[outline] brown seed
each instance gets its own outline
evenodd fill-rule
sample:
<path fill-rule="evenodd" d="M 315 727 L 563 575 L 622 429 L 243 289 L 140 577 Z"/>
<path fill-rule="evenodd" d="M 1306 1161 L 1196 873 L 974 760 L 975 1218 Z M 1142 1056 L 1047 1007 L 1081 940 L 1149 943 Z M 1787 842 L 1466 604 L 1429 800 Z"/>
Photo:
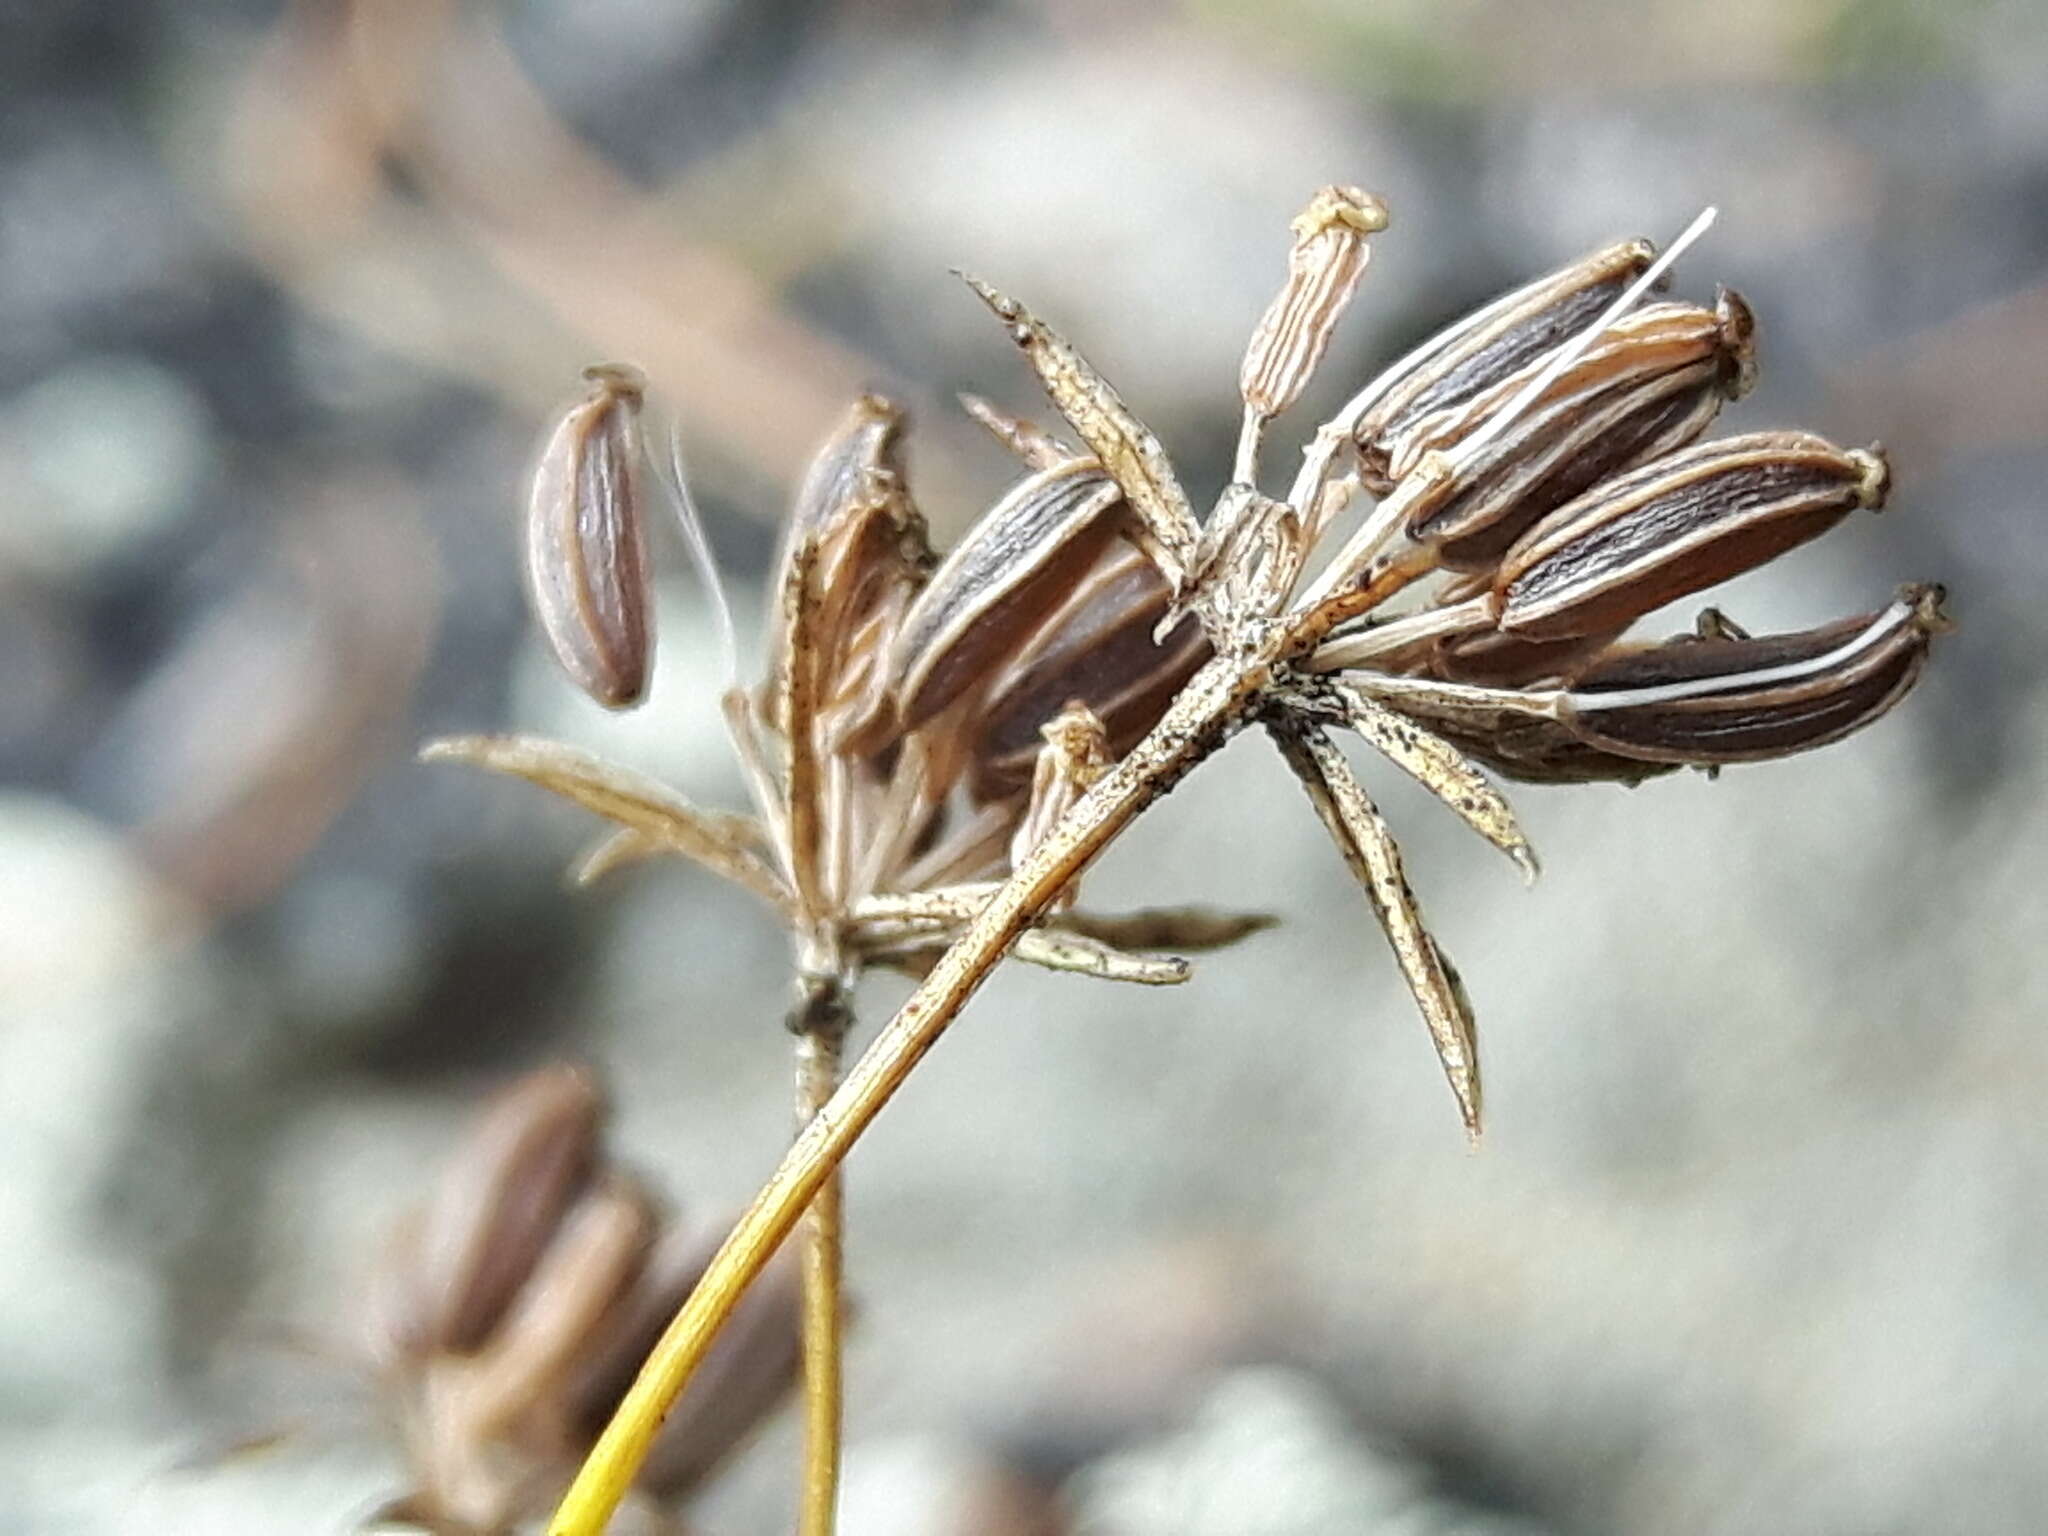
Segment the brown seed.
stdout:
<path fill-rule="evenodd" d="M 528 503 L 526 554 L 531 600 L 559 664 L 590 697 L 609 708 L 630 707 L 645 695 L 653 645 L 651 575 L 645 548 L 640 417 L 645 380 L 626 365 L 596 365 L 584 371 L 592 387 L 586 399 L 569 409 L 549 435 L 536 462 Z"/>
<path fill-rule="evenodd" d="M 1531 525 L 1607 478 L 1686 446 L 1711 425 L 1723 402 L 1744 392 L 1754 378 L 1753 317 L 1739 296 L 1723 289 L 1714 310 L 1679 303 L 1652 305 L 1615 321 L 1577 362 L 1554 380 L 1451 476 L 1434 481 L 1408 518 L 1409 537 L 1436 546 L 1443 565 L 1462 570 L 1488 569 Z M 1420 416 L 1391 446 L 1388 469 L 1396 479 L 1406 476 L 1427 452 L 1453 450 L 1516 397 L 1548 362 L 1543 357 L 1462 404 Z"/>
<path fill-rule="evenodd" d="M 1780 430 L 1703 443 L 1640 467 L 1592 490 L 1535 526 L 1505 555 L 1494 583 L 1501 631 L 1527 639 L 1558 639 L 1616 629 L 1668 602 L 1724 581 L 1824 532 L 1857 507 L 1881 506 L 1889 475 L 1879 450 L 1843 450 L 1812 434 Z"/>
<path fill-rule="evenodd" d="M 1577 737 L 1590 746 L 1652 761 L 1700 764 L 1734 763 L 1780 757 L 1836 741 L 1887 713 L 1911 687 L 1924 663 L 1932 636 L 1947 629 L 1940 586 L 1909 586 L 1884 610 L 1802 632 L 1755 638 L 1737 635 L 1692 636 L 1627 651 L 1589 664 L 1569 677 L 1561 717 Z"/>
<path fill-rule="evenodd" d="M 1048 467 L 1016 484 L 967 534 L 929 579 L 904 621 L 893 650 L 892 667 L 901 723 L 908 730 L 924 725 L 969 691 L 988 685 L 1083 573 L 1103 556 L 1124 525 L 1125 511 L 1117 486 L 1091 458 Z"/>
<path fill-rule="evenodd" d="M 974 789 L 978 798 L 998 800 L 1016 792 L 1030 780 L 1043 742 L 1039 730 L 1072 699 L 1084 703 L 1104 727 L 1112 759 L 1121 756 L 1150 728 L 1172 694 L 1212 653 L 1199 623 L 1191 614 L 1160 640 L 1153 636 L 1170 605 L 1170 592 L 1149 561 L 1133 549 L 1112 549 L 1044 620 L 998 677 L 979 712 Z"/>
<path fill-rule="evenodd" d="M 1620 630 L 1535 642 L 1494 630 L 1484 630 L 1437 640 L 1428 654 L 1427 668 L 1431 675 L 1450 681 L 1504 688 L 1520 688 L 1557 678 L 1604 650 L 1619 637 Z"/>
<path fill-rule="evenodd" d="M 879 749 L 893 726 L 887 660 L 896 631 L 933 563 L 924 521 L 909 497 L 901 453 L 904 413 L 882 396 L 861 396 L 816 454 L 796 498 L 777 560 L 776 595 L 785 596 L 796 551 L 808 540 L 816 543 L 800 598 L 805 629 L 815 645 L 815 705 L 830 749 L 863 753 Z M 779 626 L 769 646 L 771 675 L 781 666 L 789 640 Z"/>
<path fill-rule="evenodd" d="M 589 1177 L 596 1160 L 604 1103 L 594 1077 L 582 1068 L 555 1066 L 527 1074 L 497 1096 L 443 1177 L 426 1208 L 415 1244 L 418 1265 L 415 1295 L 421 1316 L 420 1341 L 434 1349 L 464 1354 L 485 1343 L 548 1246 L 563 1215 Z"/>
<path fill-rule="evenodd" d="M 1454 728 L 1439 727 L 1442 733 L 1478 761 L 1517 782 L 1541 785 L 1616 783 L 1631 786 L 1678 769 L 1679 764 L 1654 761 L 1604 750 L 1576 737 L 1562 722 L 1525 716 L 1508 722 L 1496 731 L 1481 735 L 1466 735 Z"/>
<path fill-rule="evenodd" d="M 1654 246 L 1642 239 L 1600 249 L 1572 264 L 1510 292 L 1425 341 L 1380 374 L 1360 397 L 1367 402 L 1353 431 L 1360 450 L 1360 480 L 1374 495 L 1384 495 L 1395 483 L 1387 464 L 1395 444 L 1418 418 L 1433 411 L 1454 408 L 1568 342 L 1598 316 L 1655 258 Z"/>
<path fill-rule="evenodd" d="M 1241 371 L 1240 392 L 1249 410 L 1262 417 L 1276 417 L 1296 401 L 1320 362 L 1366 268 L 1371 253 L 1367 237 L 1386 228 L 1389 216 L 1383 202 L 1355 187 L 1326 186 L 1317 193 L 1305 211 L 1293 221 L 1294 243 L 1289 255 L 1287 280 L 1253 331 Z"/>

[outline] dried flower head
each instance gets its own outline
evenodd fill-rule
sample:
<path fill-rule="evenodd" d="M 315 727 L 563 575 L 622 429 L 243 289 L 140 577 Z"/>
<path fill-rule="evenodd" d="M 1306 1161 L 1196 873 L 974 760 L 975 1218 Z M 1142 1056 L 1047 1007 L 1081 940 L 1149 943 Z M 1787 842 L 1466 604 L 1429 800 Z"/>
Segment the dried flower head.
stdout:
<path fill-rule="evenodd" d="M 1074 881 L 1127 824 L 1234 734 L 1255 724 L 1271 735 L 1357 879 L 1416 1001 L 1469 1133 L 1478 1135 L 1483 1105 L 1477 1028 L 1466 987 L 1419 911 L 1397 844 L 1332 731 L 1352 730 L 1534 878 L 1537 863 L 1509 802 L 1483 769 L 1534 782 L 1620 781 L 1783 755 L 1831 742 L 1887 713 L 1916 678 L 1941 619 L 1937 587 L 1911 587 L 1890 609 L 1800 634 L 1753 639 L 1716 614 L 1691 638 L 1640 648 L 1624 632 L 1645 615 L 1811 541 L 1887 491 L 1883 456 L 1791 431 L 1699 438 L 1754 377 L 1754 323 L 1747 305 L 1723 289 L 1712 305 L 1640 302 L 1712 220 L 1710 209 L 1661 256 L 1644 240 L 1609 247 L 1482 307 L 1371 380 L 1312 437 L 1285 497 L 1261 488 L 1258 455 L 1271 420 L 1300 395 L 1365 267 L 1365 237 L 1387 222 L 1375 199 L 1329 187 L 1304 214 L 1282 289 L 1247 350 L 1233 479 L 1199 518 L 1161 442 L 1076 348 L 1018 301 L 970 277 L 1080 442 L 1076 446 L 977 402 L 969 405 L 1031 470 L 940 568 L 877 553 L 875 618 L 847 629 L 827 548 L 889 498 L 873 472 L 818 471 L 824 507 L 801 517 L 784 551 L 776 681 L 763 700 L 729 704 L 758 792 L 759 823 L 663 830 L 686 817 L 673 799 L 636 804 L 609 785 L 556 783 L 628 828 L 735 876 L 770 860 L 769 899 L 790 916 L 812 982 L 855 963 L 903 963 L 921 985 L 805 1131 L 681 1312 L 562 1506 L 560 1536 L 586 1536 L 603 1522 L 727 1310 L 897 1087 L 1004 954 L 1120 980 L 1179 981 L 1186 967 L 1131 952 L 1141 943 L 1238 936 L 1249 925 L 1180 914 L 1105 921 L 1073 907 Z M 1348 505 L 1371 497 L 1361 521 L 1334 550 L 1324 540 Z M 885 648 L 888 708 L 875 700 L 868 643 Z M 859 698 L 852 731 L 821 727 L 840 698 Z M 501 767 L 503 747 L 453 749 Z M 844 548 L 889 547 L 847 532 Z"/>
<path fill-rule="evenodd" d="M 711 1254 L 703 1233 L 681 1229 L 641 1184 L 609 1163 L 602 1142 L 604 1102 L 592 1075 L 576 1066 L 534 1070 L 502 1090 L 488 1105 L 424 1202 L 400 1222 L 374 1278 L 364 1341 L 398 1429 L 414 1485 L 378 1517 L 445 1536 L 502 1536 L 546 1511 L 613 1411 L 659 1328 L 695 1285 Z M 637 1487 L 648 1529 L 666 1529 L 665 1512 L 703 1482 L 788 1392 L 795 1378 L 796 1336 L 793 1277 L 786 1275 L 751 1298 L 745 1318 L 722 1346 L 715 1374 L 672 1415 Z"/>

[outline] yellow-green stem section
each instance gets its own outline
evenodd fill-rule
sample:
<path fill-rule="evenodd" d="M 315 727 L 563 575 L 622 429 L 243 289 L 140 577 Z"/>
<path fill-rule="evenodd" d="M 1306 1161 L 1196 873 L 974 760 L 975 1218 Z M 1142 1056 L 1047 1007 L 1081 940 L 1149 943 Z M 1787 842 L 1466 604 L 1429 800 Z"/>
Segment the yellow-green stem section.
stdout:
<path fill-rule="evenodd" d="M 835 1527 L 842 1440 L 843 1399 L 843 1197 L 841 1176 L 835 1169 L 812 1200 L 806 1216 L 802 1260 L 802 1354 L 804 1418 L 803 1467 L 798 1526 L 799 1536 L 830 1536 Z M 844 1029 L 837 1021 L 799 1036 L 797 1047 L 797 1106 L 800 1128 L 807 1125 L 826 1104 L 837 1085 Z"/>
<path fill-rule="evenodd" d="M 1259 655 L 1218 655 L 1192 678 L 1151 733 L 1088 792 L 995 893 L 868 1049 L 820 1112 L 813 1117 L 714 1257 L 708 1269 L 655 1348 L 574 1480 L 549 1526 L 550 1536 L 598 1536 L 628 1490 L 667 1411 L 683 1390 L 730 1312 L 852 1146 L 936 1041 L 1009 947 L 1123 827 L 1221 742 L 1272 677 L 1272 660 L 1285 643 L 1278 637 Z"/>

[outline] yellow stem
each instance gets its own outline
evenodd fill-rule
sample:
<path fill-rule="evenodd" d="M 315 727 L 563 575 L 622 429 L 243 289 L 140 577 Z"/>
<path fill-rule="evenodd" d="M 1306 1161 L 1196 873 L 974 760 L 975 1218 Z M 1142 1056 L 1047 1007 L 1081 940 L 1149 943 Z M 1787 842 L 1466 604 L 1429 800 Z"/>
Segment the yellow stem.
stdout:
<path fill-rule="evenodd" d="M 1241 724 L 1247 709 L 1269 683 L 1280 642 L 1257 655 L 1219 655 L 1195 675 L 1146 739 L 1098 782 L 994 894 L 868 1049 L 830 1099 L 799 1134 L 782 1163 L 738 1222 L 648 1359 L 564 1497 L 549 1527 L 550 1536 L 598 1536 L 632 1483 L 664 1416 L 685 1386 L 735 1305 L 859 1137 L 945 1030 L 1020 932 L 1029 927 L 1118 832 Z"/>
<path fill-rule="evenodd" d="M 842 1439 L 843 1397 L 843 1223 L 842 1178 L 836 1169 L 813 1198 L 806 1217 L 802 1261 L 802 1342 L 804 1421 L 803 1475 L 799 1511 L 798 1536 L 831 1536 L 835 1526 Z M 797 1045 L 797 1110 L 800 1132 L 828 1102 L 838 1082 L 846 1021 L 842 1015 L 800 1032 Z"/>

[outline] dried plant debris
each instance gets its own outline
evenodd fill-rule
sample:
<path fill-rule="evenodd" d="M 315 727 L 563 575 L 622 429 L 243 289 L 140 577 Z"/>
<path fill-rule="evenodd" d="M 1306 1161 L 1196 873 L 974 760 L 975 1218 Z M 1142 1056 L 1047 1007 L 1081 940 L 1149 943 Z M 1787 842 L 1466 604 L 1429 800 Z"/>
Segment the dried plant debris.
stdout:
<path fill-rule="evenodd" d="M 1533 878 L 1535 856 L 1489 771 L 1530 783 L 1635 782 L 1677 766 L 1758 760 L 1835 740 L 1885 713 L 1912 683 L 1940 619 L 1938 588 L 1916 587 L 1883 612 L 1796 635 L 1750 639 L 1729 628 L 1644 648 L 1624 638 L 1636 619 L 1821 536 L 1854 509 L 1881 505 L 1890 480 L 1882 454 L 1790 430 L 1702 436 L 1756 378 L 1756 320 L 1747 302 L 1723 289 L 1707 304 L 1641 297 L 1671 261 L 1643 239 L 1610 245 L 1481 307 L 1370 380 L 1323 428 L 1287 500 L 1257 487 L 1259 436 L 1300 395 L 1358 287 L 1386 208 L 1356 187 L 1320 190 L 1296 225 L 1284 281 L 1248 346 L 1239 385 L 1247 420 L 1234 482 L 1199 524 L 1162 445 L 1077 349 L 1013 298 L 969 280 L 1019 344 L 1079 445 L 974 397 L 966 404 L 1027 470 L 943 561 L 932 557 L 906 485 L 900 412 L 875 396 L 861 399 L 814 459 L 784 537 L 769 689 L 730 702 L 762 804 L 753 818 L 720 817 L 567 756 L 545 765 L 472 743 L 439 750 L 537 779 L 621 823 L 587 868 L 673 851 L 717 869 L 778 906 L 842 963 L 915 964 L 962 932 L 984 890 L 1022 864 L 1111 765 L 1136 750 L 1207 662 L 1233 666 L 1207 740 L 1265 720 L 1366 886 L 1476 1131 L 1478 1059 L 1377 814 L 1340 766 L 1328 729 L 1342 725 L 1418 780 Z M 622 370 L 598 369 L 592 398 L 555 431 L 534 503 L 623 498 L 636 395 Z M 1041 936 L 1011 946 L 1018 958 L 1118 979 L 1164 981 L 1183 974 L 1078 926 L 1070 887 L 1035 917 Z M 629 546 L 615 505 L 567 520 L 535 585 L 552 631 L 605 552 Z M 1377 497 L 1361 531 L 1303 588 L 1302 572 L 1336 506 Z M 556 639 L 567 666 L 593 674 L 619 647 Z M 914 895 L 937 898 L 915 919 L 887 901 Z M 1383 620 L 1390 599 L 1419 591 L 1423 601 Z"/>
<path fill-rule="evenodd" d="M 661 854 L 681 855 L 747 888 L 790 922 L 804 963 L 850 980 L 866 960 L 896 966 L 949 944 L 978 909 L 978 902 L 1111 760 L 1142 736 L 1210 650 L 1192 618 L 1154 638 L 1171 598 L 1165 579 L 1125 539 L 1131 528 L 1124 492 L 1095 460 L 986 405 L 978 411 L 1033 467 L 942 561 L 932 553 L 901 462 L 902 412 L 872 394 L 857 401 L 814 456 L 786 526 L 774 578 L 776 618 L 765 644 L 765 686 L 726 699 L 735 747 L 759 801 L 752 815 L 705 809 L 643 775 L 562 744 L 517 737 L 461 737 L 431 743 L 422 754 L 523 777 L 617 824 L 576 866 L 579 881 Z M 1105 939 L 1072 930 L 1019 944 L 1017 957 L 1057 969 L 1150 985 L 1185 980 L 1186 962 L 1125 952 Z M 604 474 L 567 472 L 552 461 L 591 452 L 596 420 L 619 417 L 626 369 L 593 368 L 594 396 L 557 429 L 536 477 L 535 507 L 555 506 L 555 482 L 624 485 L 633 479 L 614 461 Z M 545 626 L 583 609 L 548 596 L 583 591 L 591 565 L 586 540 L 530 546 L 557 563 L 532 584 Z M 939 897 L 909 931 L 877 901 L 913 895 Z M 597 647 L 569 648 L 557 637 L 556 652 L 580 682 Z M 613 519 L 565 519 L 609 529 Z"/>
<path fill-rule="evenodd" d="M 1756 321 L 1748 304 L 1723 288 L 1710 303 L 1648 297 L 1714 218 L 1709 209 L 1662 254 L 1642 239 L 1606 247 L 1480 307 L 1373 378 L 1311 436 L 1284 498 L 1261 487 L 1260 452 L 1271 423 L 1301 396 L 1359 286 L 1386 208 L 1354 187 L 1320 190 L 1296 226 L 1283 283 L 1248 345 L 1238 383 L 1244 412 L 1230 481 L 1198 520 L 1164 446 L 1074 345 L 1012 297 L 968 279 L 1017 344 L 1077 442 L 972 397 L 965 403 L 1027 471 L 942 562 L 932 559 L 907 493 L 894 408 L 865 398 L 818 455 L 783 543 L 767 686 L 727 697 L 727 721 L 756 798 L 756 819 L 717 842 L 705 817 L 645 794 L 604 804 L 583 774 L 537 776 L 620 823 L 584 864 L 607 868 L 667 846 L 738 877 L 758 836 L 810 984 L 884 964 L 919 977 L 918 988 L 818 1114 L 730 1237 L 564 1501 L 555 1531 L 588 1536 L 600 1527 L 729 1310 L 882 1107 L 1003 957 L 1139 985 L 1181 982 L 1186 962 L 1156 951 L 1234 941 L 1262 920 L 1169 911 L 1103 919 L 1077 906 L 1077 881 L 1124 828 L 1236 732 L 1257 723 L 1279 746 L 1385 934 L 1471 1137 L 1481 1132 L 1483 1088 L 1475 1015 L 1465 986 L 1423 918 L 1392 833 L 1332 732 L 1343 726 L 1432 793 L 1533 879 L 1536 857 L 1493 773 L 1528 783 L 1620 782 L 1781 756 L 1841 739 L 1898 704 L 1945 624 L 1939 587 L 1913 586 L 1882 611 L 1794 634 L 1753 638 L 1712 612 L 1694 635 L 1645 647 L 1626 632 L 1648 614 L 1815 540 L 1890 488 L 1884 455 L 1791 430 L 1704 436 L 1756 378 Z M 1322 547 L 1341 512 L 1369 502 L 1339 548 Z"/>
<path fill-rule="evenodd" d="M 661 1325 L 694 1286 L 710 1255 L 707 1233 L 684 1230 L 649 1190 L 611 1163 L 603 1143 L 605 1100 L 591 1073 L 562 1064 L 530 1072 L 497 1093 L 420 1204 L 398 1222 L 371 1281 L 360 1337 L 410 1468 L 412 1487 L 378 1511 L 375 1524 L 451 1536 L 507 1536 L 545 1513 L 617 1404 Z M 673 1508 L 706 1480 L 793 1387 L 797 1356 L 794 1275 L 780 1274 L 756 1293 L 701 1384 L 670 1418 L 635 1491 L 640 1529 L 679 1532 Z"/>

